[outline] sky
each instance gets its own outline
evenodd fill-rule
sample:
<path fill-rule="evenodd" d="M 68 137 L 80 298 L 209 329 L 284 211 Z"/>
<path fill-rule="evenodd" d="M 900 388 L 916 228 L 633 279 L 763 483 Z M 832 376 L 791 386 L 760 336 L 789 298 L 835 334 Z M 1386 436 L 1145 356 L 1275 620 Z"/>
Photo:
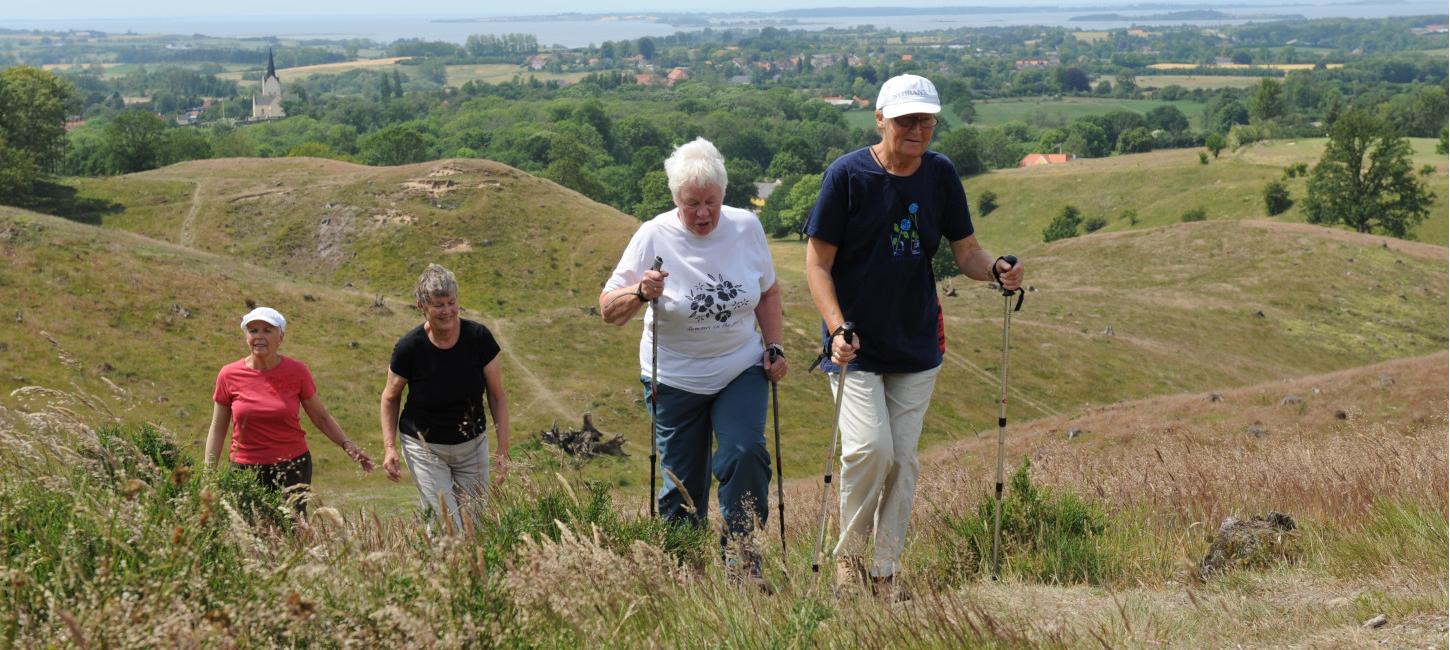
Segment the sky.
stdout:
<path fill-rule="evenodd" d="M 1011 0 L 793 0 L 730 0 L 723 2 L 702 2 L 695 0 L 531 0 L 526 6 L 473 0 L 430 0 L 422 10 L 405 12 L 414 17 L 438 17 L 524 15 L 541 15 L 569 12 L 591 13 L 612 12 L 720 12 L 728 10 L 773 11 L 784 9 L 829 6 L 871 7 L 892 6 L 930 7 L 935 6 L 993 6 L 998 7 L 1047 6 L 1123 6 L 1145 0 L 1045 0 L 1024 2 Z M 61 2 L 23 2 L 19 0 L 4 0 L 0 15 L 0 25 L 7 19 L 119 18 L 178 16 L 190 17 L 246 16 L 398 15 L 400 5 L 394 0 L 252 0 L 228 3 L 185 3 L 172 0 L 132 0 L 124 3 L 113 0 L 65 0 Z M 1243 4 L 1274 5 L 1273 0 L 1237 0 L 1217 2 L 1213 0 L 1146 0 L 1175 4 L 1216 5 Z M 1325 0 L 1307 0 L 1316 4 Z M 1306 0 L 1290 0 L 1305 4 Z"/>

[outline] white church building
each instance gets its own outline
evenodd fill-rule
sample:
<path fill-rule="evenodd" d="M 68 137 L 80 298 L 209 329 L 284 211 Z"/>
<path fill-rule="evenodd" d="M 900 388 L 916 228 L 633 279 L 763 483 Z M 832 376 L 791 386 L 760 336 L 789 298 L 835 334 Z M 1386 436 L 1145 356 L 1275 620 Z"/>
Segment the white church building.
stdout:
<path fill-rule="evenodd" d="M 279 79 L 276 74 L 272 52 L 269 48 L 266 74 L 262 82 L 260 94 L 253 94 L 252 120 L 258 120 L 275 119 L 285 117 L 285 113 L 282 107 L 282 88 Z"/>

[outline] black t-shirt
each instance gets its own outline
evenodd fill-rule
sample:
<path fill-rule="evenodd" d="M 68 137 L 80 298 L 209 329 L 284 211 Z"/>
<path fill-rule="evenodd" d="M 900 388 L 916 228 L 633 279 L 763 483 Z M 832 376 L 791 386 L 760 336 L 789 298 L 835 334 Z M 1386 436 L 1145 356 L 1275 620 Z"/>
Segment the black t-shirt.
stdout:
<path fill-rule="evenodd" d="M 489 330 L 481 324 L 460 318 L 460 337 L 450 349 L 440 349 L 431 343 L 422 324 L 402 336 L 395 346 L 390 363 L 390 371 L 408 381 L 406 403 L 399 419 L 400 433 L 434 444 L 458 444 L 483 434 L 486 429 L 484 402 L 485 384 L 484 367 L 498 355 L 500 348 Z"/>
<path fill-rule="evenodd" d="M 869 150 L 864 148 L 841 156 L 825 171 L 819 196 L 808 216 L 804 231 L 807 235 L 838 247 L 831 273 L 843 318 L 854 323 L 864 342 L 850 369 L 879 373 L 919 372 L 940 366 L 942 355 L 938 337 L 939 306 L 930 262 L 944 237 L 953 242 L 974 234 L 967 199 L 951 160 L 931 150 L 924 154 L 919 168 L 910 176 L 890 177 L 874 160 Z M 822 366 L 833 373 L 836 366 L 827 360 Z"/>

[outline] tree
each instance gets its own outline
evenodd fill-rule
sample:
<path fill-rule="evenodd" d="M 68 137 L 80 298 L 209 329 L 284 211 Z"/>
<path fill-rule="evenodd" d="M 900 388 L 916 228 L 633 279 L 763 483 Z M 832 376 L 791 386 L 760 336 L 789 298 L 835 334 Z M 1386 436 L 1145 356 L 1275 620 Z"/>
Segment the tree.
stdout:
<path fill-rule="evenodd" d="M 751 201 L 756 195 L 755 180 L 763 175 L 759 165 L 748 159 L 730 159 L 725 162 L 728 181 L 723 201 L 725 205 L 744 208 L 750 205 Z"/>
<path fill-rule="evenodd" d="M 1266 209 L 1268 216 L 1275 216 L 1288 210 L 1293 204 L 1287 188 L 1282 182 L 1276 180 L 1268 183 L 1263 190 Z"/>
<path fill-rule="evenodd" d="M 414 125 L 401 123 L 390 125 L 372 133 L 360 137 L 358 141 L 359 156 L 369 165 L 392 166 L 421 162 L 428 159 L 428 143 L 423 133 Z"/>
<path fill-rule="evenodd" d="M 1173 133 L 1179 133 L 1189 129 L 1189 123 L 1187 117 L 1176 107 L 1172 105 L 1162 105 L 1154 108 L 1147 113 L 1145 117 L 1146 122 L 1151 128 Z"/>
<path fill-rule="evenodd" d="M 68 105 L 73 101 L 74 93 L 71 85 L 48 71 L 26 66 L 17 66 L 0 71 L 0 203 L 11 203 L 31 192 L 36 182 L 47 173 L 56 169 L 64 157 L 66 141 L 64 123 Z"/>
<path fill-rule="evenodd" d="M 1438 141 L 1436 145 L 1436 154 L 1445 155 L 1450 152 L 1450 131 L 1446 127 L 1442 127 L 1440 132 Z"/>
<path fill-rule="evenodd" d="M 1210 133 L 1205 139 L 1205 146 L 1212 154 L 1215 159 L 1226 146 L 1223 136 L 1217 133 Z"/>
<path fill-rule="evenodd" d="M 790 189 L 785 202 L 780 211 L 781 228 L 787 232 L 794 232 L 801 233 L 807 218 L 818 197 L 823 174 L 809 174 L 801 177 Z"/>
<path fill-rule="evenodd" d="M 807 172 L 807 164 L 795 154 L 789 151 L 781 151 L 775 155 L 765 173 L 769 178 L 782 178 L 801 175 Z"/>
<path fill-rule="evenodd" d="M 1137 92 L 1136 75 L 1129 69 L 1124 69 L 1117 74 L 1114 81 L 1114 86 L 1117 96 L 1124 97 L 1133 97 Z"/>
<path fill-rule="evenodd" d="M 1077 229 L 1082 220 L 1080 212 L 1075 206 L 1064 206 L 1062 210 L 1043 231 L 1043 240 L 1047 243 L 1061 239 L 1078 236 Z"/>
<path fill-rule="evenodd" d="M 653 39 L 646 36 L 638 39 L 637 44 L 637 48 L 640 55 L 647 60 L 653 59 L 656 49 L 656 45 Z"/>
<path fill-rule="evenodd" d="M 1135 127 L 1125 131 L 1120 135 L 1116 145 L 1116 153 L 1125 154 L 1148 152 L 1152 150 L 1153 140 L 1151 132 L 1146 127 Z"/>
<path fill-rule="evenodd" d="M 1384 121 L 1361 110 L 1353 109 L 1343 114 L 1330 130 L 1330 139 L 1320 160 L 1312 170 L 1304 206 L 1308 221 L 1317 224 L 1345 224 L 1363 233 L 1380 230 L 1397 237 L 1404 237 L 1427 216 L 1433 196 L 1415 175 L 1411 159 L 1412 151 L 1408 140 L 1400 136 Z"/>
<path fill-rule="evenodd" d="M 633 213 L 640 221 L 646 221 L 668 210 L 674 206 L 673 198 L 668 186 L 668 178 L 664 170 L 654 170 L 647 172 L 639 181 L 640 195 L 640 201 L 635 207 Z"/>
<path fill-rule="evenodd" d="M 1283 114 L 1285 107 L 1281 84 L 1273 79 L 1265 78 L 1256 86 L 1254 93 L 1250 96 L 1247 107 L 1249 115 L 1251 121 L 1265 121 L 1275 119 Z"/>
<path fill-rule="evenodd" d="M 1083 92 L 1087 92 L 1091 91 L 1091 83 L 1087 74 L 1079 68 L 1075 67 L 1070 67 L 1066 68 L 1058 68 L 1056 72 L 1060 90 L 1066 93 Z"/>
<path fill-rule="evenodd" d="M 978 212 L 979 216 L 984 217 L 994 211 L 998 206 L 996 193 L 989 190 L 984 190 L 978 196 Z"/>
<path fill-rule="evenodd" d="M 155 114 L 144 110 L 129 110 L 118 114 L 105 128 L 105 148 L 111 172 L 123 174 L 152 169 L 158 166 L 166 125 L 163 119 Z"/>
<path fill-rule="evenodd" d="M 969 127 L 963 127 L 949 132 L 938 140 L 934 148 L 952 161 L 959 176 L 964 177 L 980 173 L 984 170 L 981 160 L 976 134 L 976 129 Z"/>

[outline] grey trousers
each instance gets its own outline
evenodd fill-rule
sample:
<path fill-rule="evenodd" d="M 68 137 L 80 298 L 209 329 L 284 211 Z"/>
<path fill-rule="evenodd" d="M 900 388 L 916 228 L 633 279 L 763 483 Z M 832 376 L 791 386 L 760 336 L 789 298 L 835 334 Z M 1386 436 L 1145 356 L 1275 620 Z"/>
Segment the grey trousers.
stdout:
<path fill-rule="evenodd" d="M 419 492 L 422 507 L 428 515 L 430 533 L 433 528 L 435 514 L 444 513 L 452 520 L 454 530 L 462 532 L 464 512 L 476 524 L 477 510 L 483 506 L 487 493 L 489 474 L 489 451 L 486 436 L 482 434 L 466 442 L 452 445 L 427 443 L 407 435 L 401 436 L 403 454 Z"/>

